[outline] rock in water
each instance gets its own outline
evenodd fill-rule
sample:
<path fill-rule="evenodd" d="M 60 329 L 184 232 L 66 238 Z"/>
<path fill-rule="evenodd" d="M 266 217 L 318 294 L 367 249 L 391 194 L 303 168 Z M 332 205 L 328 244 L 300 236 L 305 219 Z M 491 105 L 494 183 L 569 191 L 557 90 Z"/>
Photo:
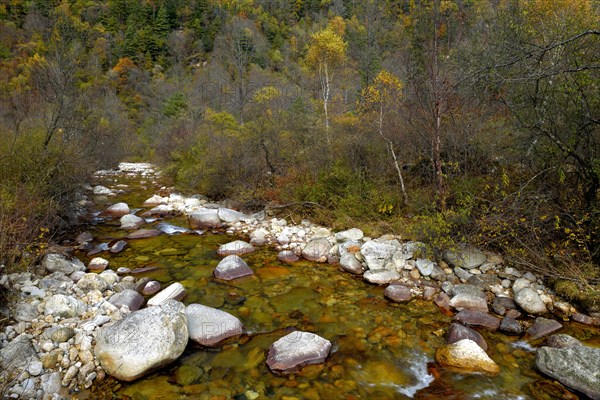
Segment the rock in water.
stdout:
<path fill-rule="evenodd" d="M 476 310 L 487 313 L 488 312 L 488 308 L 486 299 L 478 296 L 474 296 L 468 293 L 459 293 L 452 297 L 450 301 L 450 305 L 455 308 L 460 310 L 467 309 L 471 309 Z"/>
<path fill-rule="evenodd" d="M 145 221 L 144 219 L 133 214 L 126 214 L 120 218 L 120 222 L 121 224 L 120 228 L 123 229 L 137 229 L 146 222 Z"/>
<path fill-rule="evenodd" d="M 537 350 L 535 363 L 537 368 L 543 373 L 557 380 L 564 385 L 583 393 L 595 400 L 600 400 L 600 370 L 599 366 L 600 354 L 600 348 L 594 348 L 586 346 L 572 346 L 574 347 L 562 348 L 541 347 Z"/>
<path fill-rule="evenodd" d="M 182 284 L 178 282 L 175 282 L 164 289 L 150 299 L 147 303 L 148 306 L 154 306 L 162 304 L 170 300 L 181 300 L 185 295 L 185 290 Z"/>
<path fill-rule="evenodd" d="M 241 240 L 238 240 L 221 245 L 217 251 L 217 254 L 226 256 L 231 255 L 241 255 L 249 253 L 255 251 L 255 248 L 250 244 Z"/>
<path fill-rule="evenodd" d="M 104 214 L 109 215 L 113 217 L 121 217 L 126 215 L 130 213 L 130 211 L 129 207 L 126 203 L 120 202 L 122 203 L 117 203 L 107 208 L 104 212 Z"/>
<path fill-rule="evenodd" d="M 484 338 L 476 331 L 470 328 L 460 324 L 452 323 L 448 331 L 447 336 L 447 343 L 452 344 L 464 339 L 468 339 L 472 340 L 478 344 L 484 351 L 487 350 L 488 346 Z"/>
<path fill-rule="evenodd" d="M 498 329 L 501 321 L 497 318 L 493 316 L 479 311 L 466 309 L 459 312 L 453 319 L 468 325 L 474 326 L 478 326 L 486 328 L 494 331 Z"/>
<path fill-rule="evenodd" d="M 109 261 L 104 259 L 100 257 L 96 257 L 92 259 L 88 265 L 88 269 L 92 271 L 99 272 L 103 271 L 108 267 L 109 263 Z"/>
<path fill-rule="evenodd" d="M 514 298 L 515 302 L 525 311 L 530 314 L 536 315 L 543 314 L 547 312 L 546 306 L 539 295 L 536 291 L 528 287 L 526 287 L 516 292 Z"/>
<path fill-rule="evenodd" d="M 280 252 L 279 252 L 277 257 L 279 261 L 285 262 L 287 263 L 291 263 L 295 262 L 299 260 L 299 258 L 293 251 L 289 250 L 284 250 Z"/>
<path fill-rule="evenodd" d="M 229 255 L 219 262 L 213 273 L 216 278 L 226 280 L 230 280 L 253 274 L 253 271 L 248 266 L 243 259 L 236 255 Z"/>
<path fill-rule="evenodd" d="M 105 327 L 99 329 L 96 339 L 95 354 L 103 369 L 112 376 L 122 381 L 132 381 L 156 369 L 166 365 L 177 359 L 184 351 L 188 341 L 187 319 L 185 313 L 185 308 L 183 304 L 174 300 L 170 300 L 160 305 L 133 312 L 113 325 Z"/>
<path fill-rule="evenodd" d="M 327 238 L 320 237 L 310 240 L 306 245 L 302 251 L 302 256 L 306 259 L 310 261 L 321 262 L 326 262 L 328 257 L 331 246 Z"/>
<path fill-rule="evenodd" d="M 140 239 L 154 237 L 159 235 L 163 233 L 162 231 L 155 229 L 140 229 L 130 233 L 127 237 L 127 239 Z"/>
<path fill-rule="evenodd" d="M 490 374 L 496 374 L 500 372 L 500 368 L 486 353 L 477 343 L 469 339 L 462 339 L 455 343 L 444 346 L 438 349 L 435 356 L 436 362 L 444 366 L 456 368 L 466 372 L 484 372 Z"/>
<path fill-rule="evenodd" d="M 221 310 L 198 304 L 191 304 L 186 307 L 186 312 L 188 324 L 188 330 L 190 339 L 204 346 L 213 346 L 230 337 L 242 334 L 243 326 L 239 319 Z"/>
<path fill-rule="evenodd" d="M 272 371 L 282 373 L 292 372 L 305 365 L 323 363 L 329 353 L 331 348 L 331 342 L 313 333 L 300 331 L 295 331 L 279 339 L 270 346 L 267 358 L 267 365 Z"/>
<path fill-rule="evenodd" d="M 526 332 L 529 340 L 536 340 L 549 335 L 561 329 L 562 325 L 558 321 L 551 319 L 547 319 L 542 317 L 538 317 L 530 328 Z"/>
<path fill-rule="evenodd" d="M 384 292 L 384 296 L 395 302 L 409 302 L 412 298 L 412 294 L 409 288 L 405 286 L 401 285 L 390 285 L 386 287 Z"/>

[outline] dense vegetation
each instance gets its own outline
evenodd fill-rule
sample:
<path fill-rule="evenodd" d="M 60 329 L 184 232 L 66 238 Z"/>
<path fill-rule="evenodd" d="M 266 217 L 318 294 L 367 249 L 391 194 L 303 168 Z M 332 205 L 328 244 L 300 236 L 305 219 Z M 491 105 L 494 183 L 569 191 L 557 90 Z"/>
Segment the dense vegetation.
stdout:
<path fill-rule="evenodd" d="M 514 264 L 527 266 L 547 276 L 564 278 L 556 287 L 572 296 L 596 291 L 600 257 L 600 40 L 598 3 L 591 0 L 363 0 L 211 0 L 0 0 L 0 252 L 5 263 L 27 262 L 26 254 L 37 255 L 48 236 L 69 214 L 79 187 L 91 171 L 126 157 L 155 161 L 163 165 L 178 187 L 220 198 L 231 198 L 244 208 L 291 205 L 277 208 L 294 216 L 307 215 L 338 228 L 360 225 L 374 234 L 389 231 L 428 241 L 437 249 L 467 240 L 501 252 Z"/>

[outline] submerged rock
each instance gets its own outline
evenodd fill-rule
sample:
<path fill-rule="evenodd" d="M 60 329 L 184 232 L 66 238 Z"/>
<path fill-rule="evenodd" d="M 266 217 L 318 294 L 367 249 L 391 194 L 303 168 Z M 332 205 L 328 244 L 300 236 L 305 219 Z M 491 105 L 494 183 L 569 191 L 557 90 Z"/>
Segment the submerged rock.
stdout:
<path fill-rule="evenodd" d="M 600 354 L 600 348 L 594 348 L 586 346 L 571 346 L 573 347 L 561 348 L 542 347 L 537 350 L 535 364 L 538 369 L 543 373 L 557 380 L 564 385 L 585 394 L 595 400 L 600 400 L 600 370 L 599 366 Z"/>
<path fill-rule="evenodd" d="M 245 261 L 236 255 L 229 255 L 219 262 L 219 263 L 213 272 L 213 274 L 216 278 L 226 280 L 230 280 L 250 275 L 254 274 L 253 273 L 252 269 L 249 268 Z"/>
<path fill-rule="evenodd" d="M 199 304 L 189 304 L 185 310 L 187 317 L 189 335 L 190 339 L 204 346 L 213 346 L 226 339 L 241 334 L 243 327 L 239 319 L 232 315 L 218 309 L 209 307 Z"/>
<path fill-rule="evenodd" d="M 185 308 L 183 304 L 174 300 L 170 300 L 158 306 L 147 308 L 133 312 L 111 326 L 106 326 L 99 329 L 96 339 L 95 354 L 103 369 L 112 376 L 122 381 L 132 381 L 156 369 L 175 361 L 184 351 L 188 341 L 187 319 L 185 313 Z"/>
<path fill-rule="evenodd" d="M 120 252 L 126 247 L 128 243 L 127 242 L 123 240 L 120 240 L 114 243 L 115 244 L 110 245 L 109 250 L 111 253 L 115 254 Z"/>
<path fill-rule="evenodd" d="M 162 234 L 163 232 L 159 230 L 155 229 L 140 229 L 130 233 L 127 237 L 127 239 L 140 239 L 154 237 Z"/>
<path fill-rule="evenodd" d="M 460 369 L 465 372 L 482 372 L 494 375 L 500 373 L 500 368 L 475 341 L 468 339 L 462 339 L 455 343 L 444 346 L 438 349 L 435 356 L 436 362 L 444 366 Z"/>
<path fill-rule="evenodd" d="M 292 372 L 305 365 L 323 363 L 328 356 L 331 349 L 331 342 L 315 334 L 309 332 L 297 331 L 289 334 L 279 339 L 270 346 L 267 358 L 267 364 L 270 369 L 275 372 L 284 373 Z"/>

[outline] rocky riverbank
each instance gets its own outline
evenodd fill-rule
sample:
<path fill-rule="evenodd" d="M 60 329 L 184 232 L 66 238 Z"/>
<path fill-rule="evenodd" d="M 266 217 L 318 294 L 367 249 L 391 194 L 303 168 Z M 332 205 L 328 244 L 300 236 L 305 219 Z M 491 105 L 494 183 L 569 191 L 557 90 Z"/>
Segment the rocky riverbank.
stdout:
<path fill-rule="evenodd" d="M 444 252 L 441 260 L 426 259 L 427 244 L 403 241 L 393 234 L 369 239 L 357 228 L 337 233 L 304 220 L 298 226 L 262 213 L 248 215 L 212 202 L 202 196 L 187 197 L 163 190 L 147 199 L 139 211 L 123 203 L 116 203 L 97 217 L 119 222 L 122 230 L 129 230 L 128 239 L 150 237 L 165 233 L 217 230 L 247 239 L 226 244 L 217 250 L 224 258 L 214 271 L 214 279 L 229 280 L 251 275 L 254 270 L 242 258 L 260 245 L 278 248 L 280 261 L 292 263 L 302 258 L 310 261 L 338 265 L 341 271 L 363 277 L 365 284 L 386 285 L 385 296 L 391 302 L 408 302 L 417 297 L 433 301 L 443 313 L 453 315 L 455 321 L 447 330 L 447 346 L 439 348 L 436 357 L 438 364 L 464 372 L 498 373 L 498 367 L 486 353 L 487 345 L 477 329 L 498 330 L 508 335 L 518 335 L 531 342 L 541 341 L 561 329 L 561 323 L 570 320 L 591 326 L 600 326 L 600 314 L 585 315 L 557 297 L 533 274 L 521 272 L 505 264 L 500 256 L 468 246 Z M 12 309 L 13 323 L 0 333 L 2 374 L 6 395 L 13 398 L 58 398 L 72 396 L 104 379 L 107 373 L 124 381 L 135 379 L 178 358 L 190 339 L 204 346 L 218 346 L 224 341 L 236 340 L 243 331 L 241 321 L 225 312 L 198 304 L 183 305 L 180 301 L 185 294 L 185 287 L 177 282 L 161 291 L 159 282 L 134 278 L 126 268 L 108 269 L 109 263 L 99 256 L 87 265 L 59 254 L 48 254 L 33 273 L 3 275 L 0 282 L 18 298 Z M 576 349 L 561 352 L 565 365 L 556 373 L 551 365 L 557 364 L 554 350 L 539 350 L 538 369 L 568 386 L 597 399 L 600 377 L 592 374 L 586 378 L 568 368 L 578 363 L 584 368 L 598 358 L 598 350 L 579 344 Z M 294 341 L 274 342 L 267 361 L 273 372 L 284 373 L 304 365 L 324 361 L 331 347 L 329 340 L 299 333 Z M 127 246 L 127 239 L 91 246 L 92 235 L 81 234 L 74 245 L 94 256 L 105 252 L 119 253 Z M 122 164 L 118 171 L 100 171 L 98 175 L 131 174 L 152 181 L 158 173 L 150 164 Z M 188 217 L 189 229 L 154 221 L 177 213 Z M 118 187 L 88 187 L 89 195 L 110 197 L 118 192 Z M 207 325 L 220 327 L 216 332 L 204 329 Z"/>

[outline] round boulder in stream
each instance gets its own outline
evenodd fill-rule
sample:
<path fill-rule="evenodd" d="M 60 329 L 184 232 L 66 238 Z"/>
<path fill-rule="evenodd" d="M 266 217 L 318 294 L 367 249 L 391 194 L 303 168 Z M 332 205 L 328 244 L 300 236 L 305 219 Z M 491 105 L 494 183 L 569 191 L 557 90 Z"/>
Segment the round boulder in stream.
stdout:
<path fill-rule="evenodd" d="M 104 212 L 105 215 L 107 215 L 118 218 L 126 215 L 130 213 L 130 211 L 129 206 L 125 203 L 121 202 L 113 205 L 107 208 Z"/>
<path fill-rule="evenodd" d="M 186 307 L 186 312 L 188 324 L 188 330 L 190 339 L 204 346 L 213 346 L 226 339 L 241 334 L 243 327 L 239 319 L 228 313 L 215 308 L 209 307 L 199 304 L 191 304 Z"/>
<path fill-rule="evenodd" d="M 300 331 L 295 331 L 279 339 L 270 346 L 267 358 L 267 365 L 273 372 L 280 373 L 291 373 L 306 365 L 313 364 L 318 364 L 324 362 L 328 355 L 331 349 L 331 342 L 313 333 Z"/>
<path fill-rule="evenodd" d="M 213 273 L 216 278 L 224 280 L 230 280 L 253 274 L 253 271 L 248 266 L 245 261 L 236 255 L 229 255 L 219 262 Z"/>
<path fill-rule="evenodd" d="M 156 369 L 166 365 L 177 359 L 184 351 L 188 341 L 187 319 L 185 313 L 185 308 L 183 304 L 174 300 L 169 300 L 163 304 L 133 312 L 113 325 L 101 328 L 98 332 L 96 339 L 95 354 L 103 369 L 112 376 L 122 381 L 132 381 Z"/>

